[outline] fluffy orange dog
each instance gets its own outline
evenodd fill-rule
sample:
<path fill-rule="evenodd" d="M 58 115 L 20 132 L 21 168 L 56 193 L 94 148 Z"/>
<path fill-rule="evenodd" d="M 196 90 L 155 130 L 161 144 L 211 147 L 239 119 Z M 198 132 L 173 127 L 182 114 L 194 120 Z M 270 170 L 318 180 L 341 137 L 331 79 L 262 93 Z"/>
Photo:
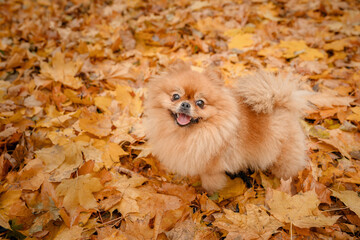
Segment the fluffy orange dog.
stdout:
<path fill-rule="evenodd" d="M 288 79 L 283 79 L 267 73 L 260 73 L 240 79 L 234 88 L 229 88 L 224 85 L 219 73 L 208 69 L 202 73 L 192 71 L 190 67 L 183 62 L 179 62 L 167 72 L 153 78 L 148 85 L 148 97 L 145 104 L 145 124 L 149 141 L 153 148 L 153 153 L 169 170 L 182 175 L 200 175 L 203 187 L 210 192 L 218 190 L 226 184 L 226 178 L 225 171 L 233 173 L 249 168 L 256 170 L 270 169 L 278 178 L 289 178 L 305 167 L 305 138 L 299 122 L 302 108 L 305 107 L 305 102 L 297 88 L 297 83 Z"/>

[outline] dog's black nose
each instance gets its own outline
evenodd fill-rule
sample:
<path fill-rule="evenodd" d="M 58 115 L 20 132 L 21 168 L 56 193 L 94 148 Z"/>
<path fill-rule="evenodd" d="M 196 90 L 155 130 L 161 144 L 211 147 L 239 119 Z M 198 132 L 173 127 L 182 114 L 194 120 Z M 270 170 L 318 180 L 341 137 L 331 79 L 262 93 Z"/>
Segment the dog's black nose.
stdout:
<path fill-rule="evenodd" d="M 186 110 L 190 109 L 191 105 L 187 102 L 182 102 L 181 104 L 181 108 L 185 110 Z"/>

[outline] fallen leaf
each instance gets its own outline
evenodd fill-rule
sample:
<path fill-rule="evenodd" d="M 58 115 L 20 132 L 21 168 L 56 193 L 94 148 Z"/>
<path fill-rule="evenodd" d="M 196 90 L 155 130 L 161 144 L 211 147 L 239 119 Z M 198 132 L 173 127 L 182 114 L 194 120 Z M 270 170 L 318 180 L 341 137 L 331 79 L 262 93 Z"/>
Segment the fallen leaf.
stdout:
<path fill-rule="evenodd" d="M 302 228 L 319 227 L 332 226 L 337 220 L 341 216 L 326 216 L 322 214 L 318 208 L 318 206 L 320 203 L 314 190 L 292 196 L 289 195 L 280 191 L 268 189 L 267 194 L 268 199 L 266 202 L 269 206 L 271 214 L 277 219 L 282 222 L 291 223 L 298 227 Z"/>
<path fill-rule="evenodd" d="M 231 38 L 228 45 L 229 49 L 236 49 L 241 50 L 245 48 L 250 47 L 254 44 L 253 35 L 254 34 L 244 33 L 240 33 Z"/>
<path fill-rule="evenodd" d="M 333 190 L 332 193 L 332 195 L 338 198 L 347 206 L 354 212 L 356 213 L 359 218 L 360 216 L 360 198 L 357 192 L 347 190 L 345 191 L 338 192 Z"/>
<path fill-rule="evenodd" d="M 227 238 L 233 239 L 237 236 L 240 236 L 246 239 L 270 239 L 271 235 L 277 232 L 279 227 L 283 226 L 283 224 L 271 216 L 269 216 L 265 210 L 255 205 L 251 204 L 246 204 L 246 213 L 244 214 L 236 213 L 228 209 L 224 209 L 225 214 L 215 220 L 212 224 L 229 232 Z"/>
<path fill-rule="evenodd" d="M 283 53 L 283 57 L 288 58 L 293 58 L 297 56 L 300 56 L 303 60 L 308 61 L 312 61 L 318 59 L 324 58 L 325 57 L 323 53 L 317 49 L 311 48 L 306 45 L 305 41 L 301 40 L 291 40 L 289 41 L 280 41 L 280 43 L 277 47 L 285 50 Z"/>
<path fill-rule="evenodd" d="M 123 108 L 124 108 L 130 105 L 131 101 L 132 101 L 132 97 L 130 93 L 132 90 L 130 87 L 122 85 L 118 85 L 116 88 L 115 93 L 116 91 L 116 99 L 120 104 L 122 107 Z"/>
<path fill-rule="evenodd" d="M 94 102 L 97 107 L 106 113 L 109 114 L 111 113 L 109 109 L 108 109 L 112 101 L 113 100 L 109 97 L 105 96 L 99 96 L 94 98 Z"/>
<path fill-rule="evenodd" d="M 349 159 L 351 159 L 350 151 L 351 152 L 360 150 L 360 142 L 358 141 L 357 140 L 359 136 L 358 133 L 354 134 L 347 132 L 342 131 L 338 129 L 334 129 L 334 130 L 329 131 L 330 137 L 329 139 L 320 139 L 324 142 L 333 146 L 339 150 L 343 156 L 345 156 Z"/>
<path fill-rule="evenodd" d="M 336 40 L 330 43 L 325 44 L 323 47 L 326 51 L 327 50 L 342 51 L 344 48 L 345 47 L 349 46 L 349 44 L 351 40 L 351 38 L 344 38 L 342 39 Z"/>
<path fill-rule="evenodd" d="M 54 80 L 56 82 L 60 82 L 66 86 L 76 89 L 81 88 L 82 84 L 81 80 L 77 77 L 75 77 L 81 66 L 81 63 L 77 61 L 77 62 L 70 61 L 66 62 L 65 60 L 65 56 L 64 54 L 60 52 L 56 52 L 54 56 L 52 58 L 52 63 L 51 65 L 45 62 L 41 62 L 40 66 L 42 75 L 49 78 Z"/>
<path fill-rule="evenodd" d="M 95 171 L 98 171 L 101 167 L 105 166 L 107 169 L 111 168 L 114 164 L 120 161 L 120 157 L 128 155 L 128 153 L 124 151 L 120 145 L 115 143 L 103 141 L 104 140 L 100 140 L 94 142 L 93 146 L 101 151 L 102 151 L 102 162 L 95 156 L 96 157 L 92 160 L 95 160 Z M 98 154 L 96 153 L 94 152 L 94 154 Z"/>
<path fill-rule="evenodd" d="M 21 188 L 23 189 L 30 190 L 34 191 L 39 189 L 43 182 L 45 178 L 45 176 L 43 172 L 42 173 L 43 167 L 42 161 L 38 159 L 35 159 L 31 161 L 19 172 L 21 174 L 19 179 Z"/>
<path fill-rule="evenodd" d="M 221 200 L 226 199 L 233 197 L 238 196 L 244 193 L 246 189 L 246 185 L 245 184 L 240 178 L 236 178 L 232 180 L 231 180 L 228 178 L 227 184 L 224 188 L 219 191 L 219 201 L 223 201 Z"/>
<path fill-rule="evenodd" d="M 334 106 L 349 106 L 355 99 L 351 97 L 342 97 L 334 96 L 329 94 L 323 93 L 316 93 L 318 94 L 310 95 L 307 98 L 310 102 L 314 104 L 318 107 L 330 108 Z"/>
<path fill-rule="evenodd" d="M 79 226 L 73 226 L 70 228 L 65 227 L 67 226 L 62 225 L 58 232 L 56 234 L 54 238 L 54 240 L 72 239 L 76 240 L 77 239 L 81 239 L 81 233 L 83 232 L 83 228 Z"/>
<path fill-rule="evenodd" d="M 93 177 L 89 174 L 81 175 L 74 179 L 65 179 L 57 186 L 56 191 L 56 195 L 64 197 L 63 201 L 63 205 L 70 214 L 74 214 L 78 207 L 80 206 L 86 209 L 95 209 L 98 205 L 93 195 L 93 191 L 94 192 L 100 191 L 103 187 L 98 178 Z"/>
<path fill-rule="evenodd" d="M 43 148 L 35 152 L 38 159 L 40 159 L 43 163 L 45 167 L 45 172 L 50 172 L 54 170 L 60 166 L 65 160 L 65 155 L 63 147 L 56 145 L 53 146 L 49 148 Z M 56 156 L 56 158 L 53 157 Z"/>
<path fill-rule="evenodd" d="M 353 113 L 348 116 L 347 115 L 347 120 L 360 122 L 360 107 L 357 106 L 357 107 L 350 108 Z"/>
<path fill-rule="evenodd" d="M 107 115 L 96 113 L 92 113 L 86 110 L 84 110 L 81 115 L 79 121 L 79 125 L 82 130 L 90 133 L 93 134 L 98 137 L 103 137 L 107 136 L 111 133 L 112 129 L 112 125 L 110 117 Z"/>

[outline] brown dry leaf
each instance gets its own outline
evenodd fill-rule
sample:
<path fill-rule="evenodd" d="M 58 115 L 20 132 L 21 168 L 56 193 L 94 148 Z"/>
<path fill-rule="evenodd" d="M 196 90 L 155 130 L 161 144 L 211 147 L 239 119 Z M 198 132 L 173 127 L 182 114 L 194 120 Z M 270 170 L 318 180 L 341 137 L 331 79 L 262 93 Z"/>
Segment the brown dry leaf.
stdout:
<path fill-rule="evenodd" d="M 74 214 L 77 210 L 79 206 L 80 206 L 86 209 L 95 209 L 98 205 L 93 195 L 93 191 L 94 192 L 100 191 L 103 187 L 98 178 L 96 178 L 89 174 L 81 175 L 74 179 L 65 179 L 57 186 L 56 191 L 56 195 L 64 197 L 63 202 L 64 207 L 70 214 Z"/>
<path fill-rule="evenodd" d="M 95 106 L 96 106 L 107 114 L 111 114 L 111 111 L 109 109 L 110 104 L 111 106 L 112 98 L 105 96 L 97 96 L 99 97 L 95 97 L 94 100 Z"/>
<path fill-rule="evenodd" d="M 66 62 L 65 60 L 65 56 L 64 54 L 60 52 L 56 52 L 54 56 L 52 58 L 52 63 L 51 65 L 45 62 L 41 62 L 41 71 L 42 75 L 55 81 L 56 82 L 60 82 L 66 86 L 76 89 L 81 88 L 82 84 L 81 80 L 77 77 L 75 77 L 81 67 L 81 63 L 77 61 L 77 62 L 70 61 Z"/>
<path fill-rule="evenodd" d="M 150 215 L 142 216 L 132 215 L 130 216 L 129 216 L 125 226 L 123 228 L 124 233 L 126 237 L 126 239 L 153 239 L 154 237 L 154 231 L 151 227 L 150 223 L 151 219 Z"/>
<path fill-rule="evenodd" d="M 342 39 L 333 41 L 333 42 L 325 44 L 323 47 L 326 50 L 330 50 L 341 51 L 345 48 L 343 47 L 348 47 L 351 40 L 356 40 L 353 38 L 344 38 Z"/>
<path fill-rule="evenodd" d="M 83 163 L 82 152 L 81 153 L 82 145 L 78 142 L 69 142 L 62 146 L 55 145 L 49 148 L 44 148 L 40 150 L 36 151 L 37 158 L 41 160 L 45 166 L 45 171 L 51 174 L 50 180 L 55 182 L 59 182 L 65 178 L 69 178 L 72 173 Z"/>
<path fill-rule="evenodd" d="M 172 229 L 166 233 L 167 237 L 171 239 L 194 239 L 197 226 L 196 225 L 191 219 L 188 219 L 184 221 L 179 223 Z"/>
<path fill-rule="evenodd" d="M 236 35 L 229 41 L 228 47 L 229 45 L 229 49 L 236 49 L 241 50 L 245 48 L 251 47 L 254 43 L 253 36 L 253 34 L 245 33 L 240 33 Z"/>
<path fill-rule="evenodd" d="M 220 211 L 221 209 L 215 202 L 211 200 L 204 194 L 202 194 L 199 200 L 200 205 L 201 207 L 201 211 L 205 213 L 208 212 Z"/>
<path fill-rule="evenodd" d="M 114 228 L 113 229 L 111 225 L 97 229 L 98 239 L 101 240 L 124 240 L 128 239 L 126 237 L 119 229 Z"/>
<path fill-rule="evenodd" d="M 360 198 L 357 192 L 347 190 L 345 191 L 338 192 L 333 190 L 332 193 L 332 195 L 338 198 L 347 206 L 354 212 L 356 213 L 359 218 L 360 216 Z"/>
<path fill-rule="evenodd" d="M 320 139 L 324 142 L 333 146 L 339 150 L 343 156 L 348 157 L 346 158 L 351 159 L 351 152 L 353 152 L 360 151 L 360 142 L 357 140 L 360 138 L 359 133 L 351 133 L 342 131 L 338 129 L 334 129 L 334 130 L 329 131 L 330 137 L 329 139 Z"/>
<path fill-rule="evenodd" d="M 278 17 L 279 14 L 274 3 L 270 2 L 266 4 L 261 4 L 257 9 L 257 14 L 258 14 L 263 17 L 273 21 L 279 21 L 282 19 Z"/>
<path fill-rule="evenodd" d="M 132 100 L 132 97 L 130 93 L 132 92 L 132 90 L 129 86 L 119 85 L 116 88 L 115 93 L 116 91 L 116 99 L 120 104 L 122 108 L 128 107 L 130 104 Z"/>
<path fill-rule="evenodd" d="M 283 57 L 288 58 L 292 58 L 298 56 L 302 59 L 306 61 L 312 61 L 318 59 L 324 58 L 325 56 L 322 52 L 316 49 L 308 47 L 305 42 L 306 41 L 300 40 L 292 40 L 288 41 L 280 41 L 280 43 L 277 47 L 285 50 L 283 53 Z"/>
<path fill-rule="evenodd" d="M 0 200 L 0 225 L 5 228 L 8 229 L 10 229 L 9 221 L 10 219 L 9 215 L 10 215 L 11 208 L 12 206 L 20 201 L 21 194 L 21 190 L 9 190 L 7 191 L 1 195 Z"/>
<path fill-rule="evenodd" d="M 236 237 L 240 236 L 245 239 L 269 239 L 272 234 L 276 233 L 279 227 L 283 226 L 283 224 L 271 216 L 269 216 L 265 210 L 255 205 L 251 204 L 247 204 L 245 207 L 247 212 L 244 214 L 236 213 L 228 209 L 224 209 L 224 214 L 223 214 L 216 218 L 215 222 L 213 222 L 213 225 L 225 230 L 229 232 L 226 239 L 236 239 Z"/>
<path fill-rule="evenodd" d="M 51 221 L 54 220 L 60 220 L 60 215 L 58 211 L 49 211 L 37 217 L 34 221 L 29 231 L 30 234 L 33 235 L 36 233 L 43 231 L 45 226 Z M 55 208 L 57 207 L 53 206 L 54 209 L 57 209 Z"/>
<path fill-rule="evenodd" d="M 34 191 L 39 189 L 43 182 L 45 178 L 45 176 L 43 172 L 43 168 L 44 168 L 41 160 L 39 159 L 35 159 L 31 161 L 19 172 L 20 177 L 19 179 L 21 188 L 23 189 L 30 190 Z"/>
<path fill-rule="evenodd" d="M 82 130 L 92 134 L 98 137 L 103 137 L 107 136 L 111 133 L 112 129 L 112 125 L 110 117 L 107 115 L 97 113 L 93 112 L 92 113 L 87 110 L 83 110 L 79 119 L 79 126 Z"/>
<path fill-rule="evenodd" d="M 81 233 L 83 232 L 83 228 L 79 226 L 73 226 L 70 228 L 69 228 L 64 225 L 62 225 L 59 230 L 56 234 L 53 240 L 75 239 L 73 240 L 82 239 Z"/>
<path fill-rule="evenodd" d="M 351 121 L 355 121 L 360 122 L 360 107 L 357 106 L 357 107 L 350 108 L 353 113 L 348 116 L 347 117 L 346 119 Z"/>
<path fill-rule="evenodd" d="M 88 96 L 83 96 L 83 95 L 81 92 L 80 94 L 76 91 L 69 89 L 65 89 L 64 91 L 64 95 L 69 98 L 69 100 L 73 102 L 74 103 L 86 105 L 91 105 L 95 102 L 94 101 L 91 96 L 87 95 Z"/>
<path fill-rule="evenodd" d="M 318 94 L 311 95 L 307 97 L 308 100 L 315 105 L 320 108 L 330 108 L 334 106 L 349 106 L 355 99 L 351 97 L 340 97 L 332 95 L 325 93 L 316 93 Z"/>
<path fill-rule="evenodd" d="M 93 149 L 91 154 L 94 159 L 90 159 L 95 161 L 95 171 L 98 171 L 101 167 L 105 166 L 107 169 L 111 168 L 114 164 L 120 161 L 120 157 L 128 155 L 128 153 L 124 151 L 120 145 L 111 142 L 107 142 L 103 140 L 95 140 L 93 144 L 94 147 L 102 152 L 101 159 L 101 160 L 97 157 L 100 152 Z"/>
<path fill-rule="evenodd" d="M 280 191 L 268 189 L 267 192 L 267 203 L 270 209 L 271 214 L 277 219 L 282 222 L 289 223 L 301 228 L 319 227 L 332 226 L 337 220 L 341 216 L 326 216 L 322 214 L 318 208 L 318 206 L 320 203 L 314 190 L 292 196 L 289 195 Z"/>
<path fill-rule="evenodd" d="M 238 196 L 244 193 L 246 189 L 246 185 L 245 184 L 240 178 L 236 178 L 232 180 L 228 178 L 227 184 L 224 188 L 219 191 L 219 200 L 222 201 L 223 199 L 227 199 L 229 198 Z"/>
<path fill-rule="evenodd" d="M 141 197 L 141 191 L 137 187 L 141 186 L 147 179 L 143 177 L 139 176 L 134 176 L 131 178 L 121 175 L 115 175 L 115 176 L 112 182 L 111 186 L 115 187 L 118 191 L 122 193 L 122 198 L 120 202 L 120 203 L 113 207 L 113 210 L 117 209 L 123 216 L 127 216 L 129 212 L 130 213 L 138 213 L 140 210 L 137 200 L 137 199 Z"/>
<path fill-rule="evenodd" d="M 45 167 L 45 171 L 47 172 L 51 172 L 60 166 L 65 160 L 65 155 L 64 148 L 60 146 L 56 145 L 53 146 L 49 148 L 43 148 L 35 152 L 38 159 L 40 159 L 43 163 Z"/>
<path fill-rule="evenodd" d="M 103 157 L 102 157 L 105 153 L 102 151 L 103 147 L 102 147 L 99 149 L 91 145 L 89 146 L 85 146 L 82 148 L 82 152 L 84 156 L 86 162 L 89 161 L 94 161 L 94 171 L 96 172 L 98 171 L 104 166 Z"/>

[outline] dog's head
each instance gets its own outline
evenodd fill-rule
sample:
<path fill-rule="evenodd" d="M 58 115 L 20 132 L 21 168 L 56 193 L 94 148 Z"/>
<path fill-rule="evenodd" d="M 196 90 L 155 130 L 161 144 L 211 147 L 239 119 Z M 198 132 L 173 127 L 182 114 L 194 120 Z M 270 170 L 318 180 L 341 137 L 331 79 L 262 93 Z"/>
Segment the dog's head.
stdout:
<path fill-rule="evenodd" d="M 167 112 L 168 120 L 176 124 L 180 127 L 189 127 L 208 121 L 226 106 L 224 102 L 224 85 L 219 72 L 213 69 L 207 69 L 202 73 L 191 70 L 191 68 L 183 62 L 178 62 L 165 73 L 155 77 L 150 82 L 148 88 L 149 92 L 148 103 L 147 105 L 151 108 L 161 109 Z"/>

